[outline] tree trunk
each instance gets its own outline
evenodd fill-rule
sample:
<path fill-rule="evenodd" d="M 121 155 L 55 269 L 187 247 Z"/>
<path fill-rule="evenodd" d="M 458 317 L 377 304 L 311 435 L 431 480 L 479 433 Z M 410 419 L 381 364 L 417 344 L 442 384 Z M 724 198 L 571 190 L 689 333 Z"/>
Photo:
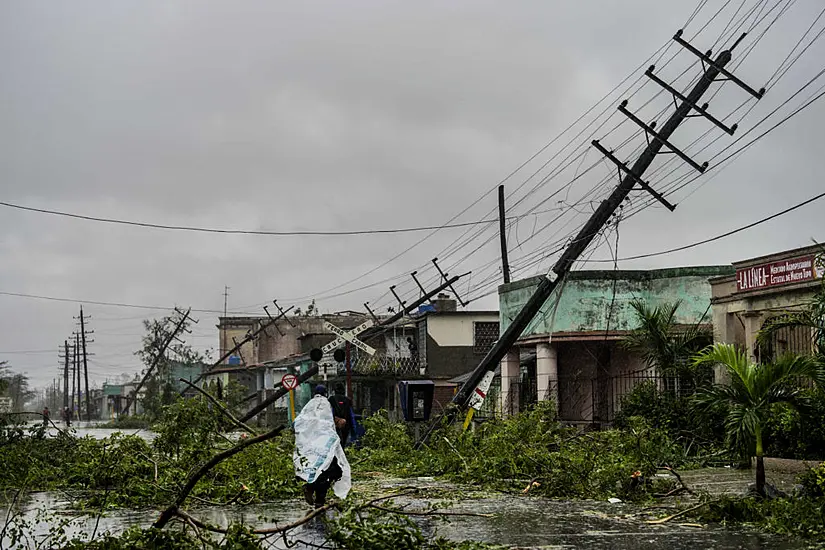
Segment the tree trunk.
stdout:
<path fill-rule="evenodd" d="M 765 473 L 761 429 L 757 429 L 756 434 L 756 447 L 755 451 L 756 457 L 756 490 L 759 495 L 763 497 L 765 496 Z"/>

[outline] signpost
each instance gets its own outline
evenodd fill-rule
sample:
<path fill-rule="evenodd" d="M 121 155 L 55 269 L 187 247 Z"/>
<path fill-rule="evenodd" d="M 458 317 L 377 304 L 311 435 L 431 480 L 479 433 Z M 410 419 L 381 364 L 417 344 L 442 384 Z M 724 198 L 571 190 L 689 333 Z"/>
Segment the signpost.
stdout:
<path fill-rule="evenodd" d="M 376 350 L 363 342 L 357 339 L 356 336 L 372 326 L 374 321 L 368 320 L 353 329 L 347 331 L 335 326 L 328 322 L 324 321 L 324 327 L 335 334 L 339 337 L 329 343 L 322 348 L 323 352 L 327 353 L 337 348 L 345 342 L 349 342 L 356 347 L 364 351 L 370 355 L 374 355 Z"/>
<path fill-rule="evenodd" d="M 295 416 L 294 394 L 294 390 L 298 385 L 298 380 L 297 376 L 293 374 L 287 373 L 282 378 L 281 382 L 283 387 L 289 391 L 290 418 L 292 422 L 294 422 Z"/>
<path fill-rule="evenodd" d="M 373 356 L 377 351 L 365 343 L 357 339 L 357 335 L 361 333 L 373 325 L 373 321 L 369 320 L 348 331 L 340 328 L 328 322 L 324 321 L 324 327 L 338 336 L 337 338 L 323 347 L 322 352 L 327 353 L 339 347 L 342 343 L 346 343 L 347 347 L 347 352 L 345 357 L 347 377 L 347 396 L 352 400 L 351 375 L 351 364 L 349 350 L 350 344 Z"/>

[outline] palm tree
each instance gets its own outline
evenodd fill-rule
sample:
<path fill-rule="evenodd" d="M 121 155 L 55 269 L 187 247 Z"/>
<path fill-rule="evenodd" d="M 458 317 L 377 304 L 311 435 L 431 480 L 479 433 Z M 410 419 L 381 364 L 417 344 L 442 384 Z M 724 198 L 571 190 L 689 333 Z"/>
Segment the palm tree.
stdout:
<path fill-rule="evenodd" d="M 764 496 L 765 475 L 763 456 L 763 430 L 773 404 L 786 403 L 803 413 L 807 407 L 806 399 L 800 382 L 813 380 L 820 383 L 824 382 L 822 369 L 812 357 L 787 355 L 774 362 L 760 365 L 752 363 L 745 352 L 732 344 L 715 344 L 698 355 L 694 360 L 694 365 L 722 364 L 727 370 L 732 382 L 728 385 L 716 384 L 698 391 L 693 400 L 701 410 L 724 412 L 728 446 L 735 449 L 754 448 L 757 463 L 756 480 L 756 491 Z"/>
<path fill-rule="evenodd" d="M 652 308 L 642 300 L 635 299 L 630 303 L 635 312 L 639 326 L 626 337 L 622 344 L 625 348 L 638 353 L 649 368 L 655 369 L 658 373 L 666 375 L 677 375 L 692 386 L 696 386 L 697 373 L 691 368 L 690 357 L 708 345 L 712 340 L 710 332 L 699 323 L 687 326 L 681 326 L 676 323 L 676 313 L 682 302 L 665 303 Z"/>

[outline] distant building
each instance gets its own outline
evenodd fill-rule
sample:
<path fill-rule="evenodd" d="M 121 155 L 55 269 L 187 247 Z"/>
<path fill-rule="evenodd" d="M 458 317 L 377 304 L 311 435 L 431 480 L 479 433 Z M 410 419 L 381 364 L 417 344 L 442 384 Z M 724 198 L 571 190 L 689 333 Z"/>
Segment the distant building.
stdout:
<path fill-rule="evenodd" d="M 456 311 L 456 301 L 442 294 L 421 310 L 365 338 L 366 343 L 376 349 L 376 355 L 369 355 L 353 346 L 350 351 L 351 379 L 354 407 L 360 412 L 371 413 L 381 409 L 398 412 L 397 382 L 405 379 L 430 378 L 436 382 L 435 406 L 437 410 L 451 400 L 457 385 L 449 380 L 474 368 L 498 337 L 498 312 Z M 330 315 L 290 316 L 289 320 L 282 319 L 259 335 L 256 340 L 242 346 L 235 361 L 227 361 L 210 372 L 208 380 L 220 380 L 224 384 L 234 380 L 245 385 L 250 393 L 249 405 L 261 402 L 288 371 L 299 374 L 312 366 L 309 356 L 310 349 L 322 347 L 334 339 L 335 335 L 324 327 L 325 321 L 345 330 L 351 329 L 372 318 L 365 314 L 354 312 L 344 312 Z M 270 319 L 266 317 L 226 317 L 219 321 L 220 343 L 224 350 L 230 349 L 247 334 L 255 332 Z M 326 380 L 330 388 L 337 382 L 346 383 L 346 364 L 337 362 L 330 351 L 319 363 L 320 372 L 312 384 Z M 304 384 L 296 393 L 296 405 L 300 408 L 311 396 L 311 384 Z M 285 409 L 289 403 L 283 398 L 274 408 Z"/>

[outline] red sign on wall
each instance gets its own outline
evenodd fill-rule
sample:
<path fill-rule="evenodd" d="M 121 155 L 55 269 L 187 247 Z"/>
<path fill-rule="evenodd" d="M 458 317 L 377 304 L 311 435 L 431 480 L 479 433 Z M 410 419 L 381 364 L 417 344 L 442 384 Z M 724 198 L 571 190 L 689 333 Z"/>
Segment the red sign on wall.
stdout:
<path fill-rule="evenodd" d="M 822 278 L 825 267 L 822 256 L 810 255 L 740 269 L 736 271 L 737 291 L 747 291 L 767 288 L 809 281 Z"/>

